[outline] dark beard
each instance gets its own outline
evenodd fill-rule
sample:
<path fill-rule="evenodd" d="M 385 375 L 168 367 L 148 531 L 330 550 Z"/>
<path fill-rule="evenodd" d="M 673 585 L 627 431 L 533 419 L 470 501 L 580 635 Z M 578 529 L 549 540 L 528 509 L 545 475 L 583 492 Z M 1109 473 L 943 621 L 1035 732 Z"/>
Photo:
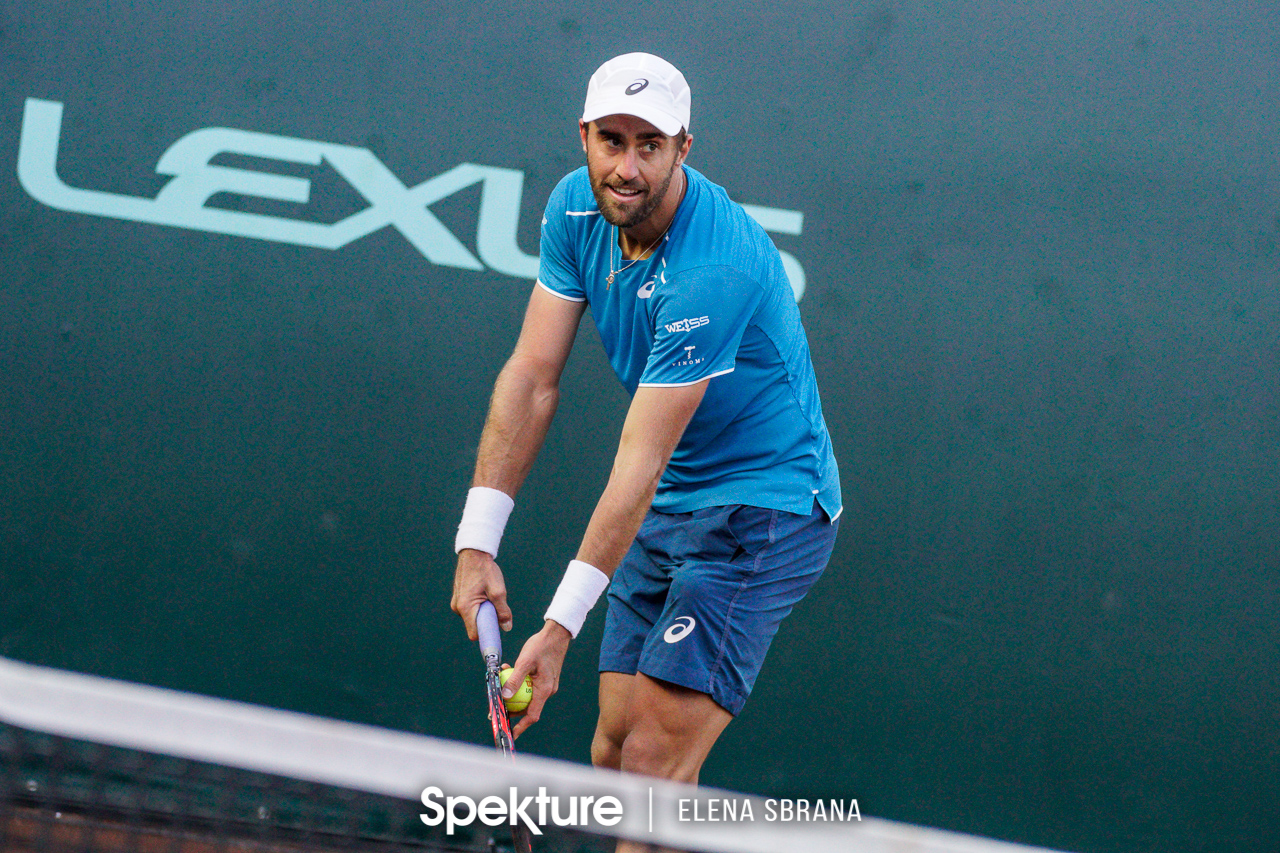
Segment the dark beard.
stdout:
<path fill-rule="evenodd" d="M 608 223 L 622 229 L 630 228 L 644 222 L 662 202 L 669 188 L 675 170 L 673 169 L 659 186 L 651 188 L 645 201 L 629 215 L 624 216 L 613 206 L 612 200 L 605 195 L 605 186 L 592 183 L 592 189 L 602 216 Z"/>

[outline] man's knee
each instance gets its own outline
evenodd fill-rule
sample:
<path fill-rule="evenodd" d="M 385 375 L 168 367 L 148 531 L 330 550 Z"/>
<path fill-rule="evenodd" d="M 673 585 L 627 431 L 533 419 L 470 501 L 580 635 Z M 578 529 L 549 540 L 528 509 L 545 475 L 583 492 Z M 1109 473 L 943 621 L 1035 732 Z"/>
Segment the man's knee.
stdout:
<path fill-rule="evenodd" d="M 621 769 L 631 772 L 696 784 L 703 761 L 732 716 L 706 694 L 641 675 L 637 677 L 628 729 L 620 754 Z"/>
<path fill-rule="evenodd" d="M 620 767 L 628 772 L 682 781 L 694 781 L 686 778 L 690 768 L 695 778 L 700 765 L 682 770 L 681 765 L 688 762 L 689 756 L 674 739 L 664 734 L 661 729 L 649 725 L 632 730 L 626 738 L 619 751 Z"/>
<path fill-rule="evenodd" d="M 620 751 L 620 769 L 632 773 L 692 784 L 698 784 L 700 771 L 711 743 L 702 744 L 685 738 L 677 737 L 660 727 L 640 726 L 629 733 Z"/>
<path fill-rule="evenodd" d="M 623 745 L 625 737 L 620 731 L 616 733 L 608 730 L 601 720 L 597 726 L 591 745 L 591 760 L 593 765 L 597 767 L 617 770 L 621 768 L 621 760 Z"/>

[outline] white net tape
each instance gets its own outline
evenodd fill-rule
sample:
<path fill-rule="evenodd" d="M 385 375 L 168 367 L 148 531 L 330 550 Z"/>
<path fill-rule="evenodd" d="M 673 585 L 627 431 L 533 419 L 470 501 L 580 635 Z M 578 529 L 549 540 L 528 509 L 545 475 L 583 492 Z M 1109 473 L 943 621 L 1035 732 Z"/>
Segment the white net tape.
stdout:
<path fill-rule="evenodd" d="M 0 720 L 29 730 L 217 764 L 405 799 L 407 807 L 434 818 L 451 811 L 457 820 L 527 820 L 535 825 L 571 815 L 582 830 L 675 847 L 729 853 L 776 853 L 799 850 L 809 853 L 1032 853 L 1034 848 L 856 815 L 851 801 L 842 819 L 785 820 L 799 802 L 777 801 L 726 791 L 659 782 L 652 779 L 528 755 L 509 762 L 488 748 L 45 668 L 0 658 Z M 423 805 L 422 796 L 429 788 L 431 804 Z"/>

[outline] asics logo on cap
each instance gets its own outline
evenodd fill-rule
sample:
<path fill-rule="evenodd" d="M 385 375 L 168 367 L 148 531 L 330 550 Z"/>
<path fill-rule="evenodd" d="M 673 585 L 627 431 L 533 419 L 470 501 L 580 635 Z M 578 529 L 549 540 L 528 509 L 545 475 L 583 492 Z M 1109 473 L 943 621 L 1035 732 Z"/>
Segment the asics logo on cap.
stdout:
<path fill-rule="evenodd" d="M 641 78 L 629 85 L 625 90 L 625 95 L 633 95 L 637 94 L 643 90 L 649 85 L 649 80 Z"/>
<path fill-rule="evenodd" d="M 673 644 L 683 639 L 695 626 L 697 621 L 692 617 L 687 616 L 677 617 L 674 623 L 664 632 L 663 638 L 668 644 Z"/>

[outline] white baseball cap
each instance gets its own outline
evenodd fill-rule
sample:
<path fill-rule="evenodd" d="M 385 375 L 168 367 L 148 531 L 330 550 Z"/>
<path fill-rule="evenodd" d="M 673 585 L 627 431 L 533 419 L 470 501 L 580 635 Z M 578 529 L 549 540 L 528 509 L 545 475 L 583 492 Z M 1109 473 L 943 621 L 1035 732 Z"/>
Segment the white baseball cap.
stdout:
<path fill-rule="evenodd" d="M 668 62 L 651 54 L 636 52 L 615 57 L 599 67 L 589 80 L 582 122 L 589 122 L 609 115 L 620 114 L 632 115 L 648 121 L 669 137 L 689 127 L 691 95 L 686 81 L 681 72 Z"/>

